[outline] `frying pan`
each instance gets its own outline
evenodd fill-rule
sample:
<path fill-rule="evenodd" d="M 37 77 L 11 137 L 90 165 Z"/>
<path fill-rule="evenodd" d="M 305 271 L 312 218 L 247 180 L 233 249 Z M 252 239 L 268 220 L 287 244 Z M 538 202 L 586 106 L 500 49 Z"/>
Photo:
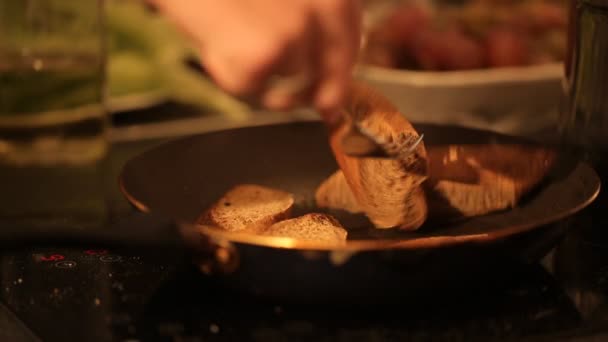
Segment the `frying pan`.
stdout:
<path fill-rule="evenodd" d="M 349 230 L 349 242 L 339 246 L 292 240 L 286 238 L 237 234 L 194 224 L 197 217 L 231 187 L 241 183 L 252 183 L 278 188 L 293 193 L 296 200 L 293 216 L 322 209 L 314 208 L 314 193 L 317 186 L 338 168 L 327 142 L 327 131 L 321 122 L 296 122 L 234 129 L 181 138 L 158 146 L 137 156 L 126 163 L 120 176 L 120 188 L 130 202 L 143 212 L 163 215 L 176 221 L 183 238 L 190 248 L 201 271 L 217 284 L 237 291 L 278 300 L 366 302 L 411 295 L 430 288 L 465 286 L 474 275 L 492 270 L 494 257 L 514 257 L 534 261 L 543 256 L 559 239 L 567 227 L 561 220 L 574 214 L 592 202 L 599 192 L 600 182 L 598 176 L 590 166 L 565 153 L 560 153 L 553 167 L 543 182 L 513 209 L 462 220 L 437 223 L 430 220 L 416 232 L 373 229 L 366 217 L 337 211 L 326 211 L 336 217 Z M 430 148 L 447 144 L 512 144 L 537 145 L 519 138 L 464 127 L 423 124 L 413 124 L 425 137 L 425 145 Z"/>

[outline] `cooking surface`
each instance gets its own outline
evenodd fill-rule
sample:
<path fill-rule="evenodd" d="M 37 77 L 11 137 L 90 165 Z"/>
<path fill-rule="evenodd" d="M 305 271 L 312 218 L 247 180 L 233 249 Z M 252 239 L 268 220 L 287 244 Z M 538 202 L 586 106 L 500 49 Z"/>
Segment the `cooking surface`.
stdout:
<path fill-rule="evenodd" d="M 0 341 L 167 341 L 322 340 L 367 341 L 411 339 L 416 340 L 487 340 L 493 338 L 522 338 L 554 340 L 558 336 L 569 336 L 581 340 L 600 340 L 607 335 L 608 242 L 594 209 L 589 208 L 571 222 L 568 235 L 542 262 L 528 264 L 521 261 L 496 258 L 488 261 L 494 265 L 492 272 L 445 280 L 448 290 L 435 291 L 432 283 L 427 291 L 412 294 L 399 302 L 357 306 L 314 305 L 306 306 L 286 303 L 257 301 L 239 296 L 209 282 L 191 264 L 183 249 L 109 248 L 92 245 L 69 248 L 38 247 L 5 249 L 0 258 Z M 115 177 L 123 162 L 133 155 L 157 144 L 159 139 L 139 142 L 122 141 L 114 148 L 111 165 Z M 114 214 L 122 220 L 134 211 L 116 190 L 111 201 Z M 151 130 L 146 133 L 151 137 L 157 134 Z"/>
<path fill-rule="evenodd" d="M 293 216 L 314 212 L 327 212 L 336 217 L 348 231 L 351 246 L 374 246 L 377 250 L 401 240 L 403 248 L 420 248 L 474 241 L 487 241 L 529 230 L 576 212 L 594 199 L 599 188 L 599 180 L 593 170 L 565 153 L 559 154 L 543 183 L 533 189 L 533 195 L 518 201 L 517 207 L 508 211 L 497 210 L 483 216 L 469 218 L 462 222 L 442 222 L 439 214 L 429 204 L 429 217 L 421 228 L 414 232 L 391 229 L 387 230 L 368 228 L 374 226 L 362 215 L 354 215 L 335 210 L 328 210 L 314 206 L 316 188 L 338 168 L 327 142 L 327 130 L 320 122 L 306 122 L 263 126 L 219 132 L 179 139 L 155 148 L 129 160 L 120 176 L 122 190 L 138 208 L 167 216 L 185 222 L 195 222 L 203 210 L 213 204 L 228 189 L 238 184 L 256 184 L 279 189 L 293 194 L 295 201 Z M 525 161 L 539 148 L 525 140 L 457 126 L 413 124 L 423 135 L 428 154 L 435 156 L 429 163 L 437 165 L 456 154 L 448 153 L 447 144 L 461 146 L 461 150 L 485 150 L 476 159 L 484 168 L 498 170 L 509 174 L 508 169 L 515 169 L 519 172 L 533 174 L 533 170 L 526 170 L 533 163 Z M 507 162 L 502 166 L 494 164 L 486 155 L 501 153 Z M 451 178 L 440 176 L 439 181 Z M 490 197 L 492 192 L 488 190 L 485 196 Z"/>
<path fill-rule="evenodd" d="M 123 250 L 42 248 L 4 254 L 2 259 L 0 331 L 4 340 L 35 341 L 35 335 L 46 341 L 84 340 L 93 341 L 176 341 L 178 336 L 184 341 L 229 340 L 394 340 L 403 338 L 464 340 L 496 338 L 543 337 L 549 339 L 565 335 L 597 336 L 604 332 L 598 330 L 608 317 L 604 295 L 608 292 L 608 245 L 586 245 L 579 231 L 573 231 L 545 262 L 546 266 L 557 262 L 554 271 L 540 264 L 525 264 L 510 260 L 494 260 L 496 272 L 476 275 L 465 286 L 448 291 L 412 294 L 411 300 L 374 306 L 308 306 L 271 302 L 257 302 L 218 288 L 204 279 L 187 261 L 181 251 L 160 254 L 151 250 Z"/>

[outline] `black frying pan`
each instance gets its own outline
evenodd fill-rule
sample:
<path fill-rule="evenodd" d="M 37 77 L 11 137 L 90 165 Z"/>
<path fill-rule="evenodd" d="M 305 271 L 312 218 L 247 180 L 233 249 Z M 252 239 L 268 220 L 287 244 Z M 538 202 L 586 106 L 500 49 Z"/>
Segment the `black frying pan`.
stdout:
<path fill-rule="evenodd" d="M 253 183 L 279 188 L 294 194 L 297 202 L 294 215 L 317 210 L 314 206 L 314 191 L 321 182 L 338 168 L 327 143 L 327 132 L 319 122 L 305 122 L 235 129 L 179 139 L 155 148 L 132 159 L 125 165 L 120 180 L 121 188 L 129 200 L 141 210 L 169 217 L 180 223 L 182 235 L 195 252 L 201 270 L 226 286 L 259 295 L 295 299 L 372 299 L 409 293 L 432 286 L 453 285 L 470 275 L 492 267 L 492 257 L 499 255 L 535 259 L 543 256 L 561 236 L 564 227 L 553 224 L 575 213 L 589 204 L 598 193 L 600 184 L 598 176 L 589 166 L 565 154 L 561 155 L 545 181 L 514 209 L 460 221 L 426 224 L 418 232 L 373 229 L 365 217 L 331 211 L 349 230 L 349 242 L 341 247 L 296 242 L 279 238 L 238 235 L 232 235 L 217 229 L 196 227 L 193 223 L 202 212 L 232 186 L 241 183 Z M 417 124 L 416 129 L 425 135 L 425 144 L 429 146 L 445 144 L 530 143 L 519 139 L 489 132 L 452 126 Z"/>

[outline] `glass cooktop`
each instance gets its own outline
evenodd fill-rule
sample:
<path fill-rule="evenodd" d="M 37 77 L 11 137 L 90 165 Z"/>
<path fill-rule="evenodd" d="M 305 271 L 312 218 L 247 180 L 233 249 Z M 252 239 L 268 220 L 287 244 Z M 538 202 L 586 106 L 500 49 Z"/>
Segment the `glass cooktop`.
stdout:
<path fill-rule="evenodd" d="M 3 253 L 1 260 L 0 293 L 0 341 L 273 341 L 277 340 L 352 341 L 439 340 L 459 341 L 507 339 L 546 340 L 600 338 L 606 334 L 608 279 L 608 242 L 587 229 L 573 226 L 563 240 L 538 264 L 498 258 L 493 261 L 493 271 L 474 275 L 452 287 L 443 285 L 440 291 L 430 284 L 429 289 L 393 302 L 358 305 L 319 303 L 300 304 L 262 300 L 229 291 L 204 276 L 192 264 L 186 251 L 179 249 L 103 249 L 85 246 L 81 248 L 38 248 Z M 582 217 L 577 220 L 582 223 L 590 218 Z"/>

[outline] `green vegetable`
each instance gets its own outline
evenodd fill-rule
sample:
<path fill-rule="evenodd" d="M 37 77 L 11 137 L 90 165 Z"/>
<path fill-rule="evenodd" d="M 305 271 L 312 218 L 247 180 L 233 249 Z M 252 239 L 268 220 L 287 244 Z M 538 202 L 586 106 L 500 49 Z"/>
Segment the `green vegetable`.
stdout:
<path fill-rule="evenodd" d="M 185 104 L 197 106 L 239 119 L 248 115 L 249 111 L 248 107 L 219 89 L 213 82 L 187 67 L 184 63 L 186 57 L 193 55 L 194 50 L 182 34 L 164 18 L 146 10 L 139 1 L 123 0 L 108 0 L 106 11 L 108 34 L 108 83 L 110 96 L 115 97 L 138 93 L 163 92 L 169 98 Z"/>

